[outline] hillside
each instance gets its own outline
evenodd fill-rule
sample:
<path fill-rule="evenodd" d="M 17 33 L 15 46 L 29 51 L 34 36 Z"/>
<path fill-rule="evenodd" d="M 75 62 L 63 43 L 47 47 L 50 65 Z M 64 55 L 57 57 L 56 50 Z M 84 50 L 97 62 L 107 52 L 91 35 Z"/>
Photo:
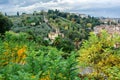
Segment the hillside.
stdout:
<path fill-rule="evenodd" d="M 104 25 L 99 25 L 102 24 L 98 18 L 92 17 L 87 15 L 61 12 L 57 10 L 48 10 L 48 12 L 40 11 L 42 12 L 36 12 L 36 11 L 32 14 L 28 14 L 24 13 L 23 12 L 21 16 L 17 11 L 17 15 L 11 16 L 4 16 L 4 15 L 0 13 L 0 48 L 0 80 L 119 80 L 120 78 L 119 73 L 120 75 L 120 64 L 119 66 L 120 60 L 120 36 L 119 32 L 120 28 L 118 24 L 110 25 L 112 24 Z"/>
<path fill-rule="evenodd" d="M 32 38 L 36 41 L 39 41 L 35 39 L 39 39 L 38 38 L 43 41 L 40 43 L 43 43 L 45 38 L 45 40 L 49 40 L 47 44 L 44 45 L 49 45 L 49 43 L 55 46 L 57 47 L 58 46 L 54 44 L 55 38 L 54 39 L 51 43 L 51 40 L 49 36 L 48 36 L 52 31 L 54 36 L 56 34 L 60 35 L 58 34 L 62 34 L 65 36 L 59 39 L 64 40 L 66 40 L 73 44 L 75 49 L 77 46 L 77 50 L 80 45 L 79 43 L 79 45 L 75 45 L 75 41 L 80 42 L 84 39 L 87 39 L 89 35 L 89 32 L 93 30 L 93 27 L 97 26 L 95 25 L 100 25 L 100 23 L 99 19 L 98 19 L 94 17 L 89 16 L 81 17 L 80 15 L 68 13 L 61 12 L 57 10 L 53 11 L 55 10 L 48 10 L 48 12 L 40 11 L 42 12 L 36 12 L 36 10 L 33 14 L 29 14 L 23 13 L 22 15 L 10 16 L 8 17 L 12 20 L 13 24 L 13 28 L 12 26 L 11 30 L 18 33 L 19 32 L 24 32 L 30 34 Z M 61 46 L 59 49 L 62 48 Z M 56 37 L 58 37 L 57 35 Z M 62 46 L 64 46 L 63 44 Z"/>

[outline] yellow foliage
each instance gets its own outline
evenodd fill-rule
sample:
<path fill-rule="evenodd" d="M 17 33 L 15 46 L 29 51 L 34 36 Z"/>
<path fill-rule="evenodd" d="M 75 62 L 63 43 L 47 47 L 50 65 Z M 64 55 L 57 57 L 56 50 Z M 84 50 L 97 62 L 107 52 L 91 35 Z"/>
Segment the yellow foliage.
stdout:
<path fill-rule="evenodd" d="M 46 76 L 39 79 L 40 80 L 51 80 L 49 75 Z"/>
<path fill-rule="evenodd" d="M 111 66 L 116 66 L 120 68 L 119 63 L 120 63 L 120 59 L 119 56 L 113 55 L 112 54 L 107 57 L 106 58 L 106 59 L 99 61 L 97 65 L 100 69 L 104 70 L 110 67 Z"/>
<path fill-rule="evenodd" d="M 32 79 L 36 77 L 34 75 L 30 77 L 32 78 Z"/>
<path fill-rule="evenodd" d="M 24 56 L 23 55 L 23 54 L 26 50 L 26 48 L 24 47 L 22 48 L 17 51 L 18 57 Z"/>
<path fill-rule="evenodd" d="M 115 38 L 111 37 L 111 36 L 104 32 L 104 34 L 100 34 L 102 35 L 100 37 L 96 36 L 93 34 L 91 34 L 91 36 L 88 41 L 84 42 L 84 43 L 80 50 L 79 49 L 80 57 L 79 56 L 78 60 L 82 66 L 84 64 L 86 66 L 92 66 L 94 68 L 95 72 L 94 72 L 89 75 L 96 77 L 100 77 L 100 80 L 103 80 L 104 77 L 102 76 L 107 76 L 108 78 L 108 80 L 112 80 L 114 79 L 116 80 L 118 77 L 118 75 L 113 75 L 115 74 L 118 74 L 120 71 L 120 56 L 119 54 L 120 50 L 114 48 L 115 40 L 116 42 Z M 116 69 L 113 69 L 113 67 L 116 67 Z M 112 78 L 109 76 L 113 76 Z M 108 70 L 109 68 L 109 72 Z M 116 78 L 114 77 L 116 76 Z M 120 38 L 119 39 L 120 41 Z M 116 70 L 117 69 L 119 70 Z"/>
<path fill-rule="evenodd" d="M 18 63 L 23 64 L 25 64 L 25 60 L 26 56 L 25 52 L 27 51 L 27 46 L 26 45 L 22 46 L 14 45 L 14 47 L 12 46 L 11 48 L 11 44 L 7 42 L 2 43 L 4 44 L 4 50 L 5 52 L 3 54 L 4 57 L 2 57 L 3 62 L 2 65 L 5 65 L 9 63 L 10 62 Z"/>
<path fill-rule="evenodd" d="M 26 56 L 26 53 L 25 55 L 26 50 L 26 46 L 23 46 L 22 48 L 17 51 L 17 54 L 18 56 L 16 60 L 16 63 L 25 64 L 24 58 L 25 60 Z"/>

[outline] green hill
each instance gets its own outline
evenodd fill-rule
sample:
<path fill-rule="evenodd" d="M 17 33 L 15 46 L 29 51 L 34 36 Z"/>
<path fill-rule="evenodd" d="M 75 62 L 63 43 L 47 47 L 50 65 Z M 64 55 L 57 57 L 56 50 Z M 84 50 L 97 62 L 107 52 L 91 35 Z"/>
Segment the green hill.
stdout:
<path fill-rule="evenodd" d="M 89 33 L 90 32 L 92 31 L 95 26 L 100 24 L 100 23 L 99 19 L 98 19 L 94 17 L 89 16 L 87 17 L 81 17 L 80 15 L 68 13 L 57 11 L 59 10 L 48 10 L 48 12 L 43 11 L 39 12 L 34 12 L 33 14 L 29 14 L 23 13 L 22 15 L 16 16 L 10 16 L 8 17 L 12 20 L 13 24 L 13 28 L 12 26 L 11 30 L 18 33 L 20 32 L 24 32 L 30 34 L 32 38 L 34 41 L 38 41 L 39 39 L 43 42 L 40 43 L 43 43 L 45 38 L 49 38 L 46 40 L 49 40 L 48 43 L 49 46 L 49 42 L 51 45 L 51 40 L 48 39 L 50 39 L 48 36 L 50 32 L 54 32 L 53 36 L 55 34 L 56 30 L 58 30 L 58 34 L 64 34 L 64 37 L 60 38 L 61 40 L 65 40 L 69 41 L 75 45 L 75 41 L 80 42 L 84 39 L 88 39 Z M 54 43 L 55 42 L 52 42 L 52 46 Z M 59 45 L 61 45 L 60 43 Z M 60 48 L 62 48 L 61 46 Z M 56 46 L 57 48 L 57 45 Z"/>

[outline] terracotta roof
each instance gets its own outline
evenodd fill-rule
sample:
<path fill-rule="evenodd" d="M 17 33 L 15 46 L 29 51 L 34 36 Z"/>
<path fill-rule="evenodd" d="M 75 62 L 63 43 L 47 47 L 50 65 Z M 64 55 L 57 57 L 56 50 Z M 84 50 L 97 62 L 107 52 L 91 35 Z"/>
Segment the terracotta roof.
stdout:
<path fill-rule="evenodd" d="M 120 34 L 120 25 L 114 26 L 116 25 L 99 25 L 101 26 L 96 26 L 94 29 L 94 31 L 96 34 L 101 32 L 101 30 L 106 30 L 108 33 L 113 34 L 115 33 Z"/>

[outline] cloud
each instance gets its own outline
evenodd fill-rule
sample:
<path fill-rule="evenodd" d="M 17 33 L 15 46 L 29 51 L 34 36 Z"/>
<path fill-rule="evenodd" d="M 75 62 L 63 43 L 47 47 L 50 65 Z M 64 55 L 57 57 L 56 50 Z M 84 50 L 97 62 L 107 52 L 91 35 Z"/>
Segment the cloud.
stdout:
<path fill-rule="evenodd" d="M 17 11 L 24 12 L 32 12 L 36 10 L 40 10 L 45 9 L 43 10 L 54 9 L 58 9 L 62 11 L 80 12 L 83 12 L 91 14 L 91 13 L 95 14 L 94 12 L 98 11 L 96 12 L 103 13 L 101 12 L 105 13 L 103 15 L 108 11 L 109 13 L 108 15 L 112 13 L 113 14 L 115 13 L 115 16 L 117 13 L 117 16 L 119 12 L 120 13 L 119 9 L 120 7 L 120 1 L 118 0 L 0 0 L 0 4 L 3 4 L 1 5 L 0 6 L 0 10 L 2 10 L 4 12 L 12 13 L 16 13 Z M 114 8 L 116 12 L 113 12 L 114 10 Z M 101 14 L 97 15 L 99 16 Z M 91 11 L 95 11 L 93 12 Z M 95 13 L 97 14 L 99 13 L 97 13 Z"/>

